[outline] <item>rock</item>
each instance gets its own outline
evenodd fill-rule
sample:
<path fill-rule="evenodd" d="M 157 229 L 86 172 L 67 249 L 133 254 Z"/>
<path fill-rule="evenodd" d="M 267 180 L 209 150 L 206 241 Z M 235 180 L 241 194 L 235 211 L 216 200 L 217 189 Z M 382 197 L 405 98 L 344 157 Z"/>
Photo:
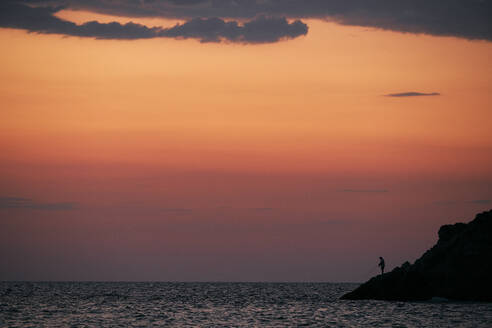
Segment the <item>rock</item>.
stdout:
<path fill-rule="evenodd" d="M 439 239 L 436 245 L 429 250 L 413 264 L 406 262 L 401 266 L 388 273 L 374 277 L 351 292 L 342 296 L 342 299 L 353 300 L 368 299 L 410 301 L 425 301 L 433 299 L 439 299 L 492 302 L 492 210 L 477 215 L 475 219 L 467 224 L 463 223 L 442 226 L 439 230 Z"/>

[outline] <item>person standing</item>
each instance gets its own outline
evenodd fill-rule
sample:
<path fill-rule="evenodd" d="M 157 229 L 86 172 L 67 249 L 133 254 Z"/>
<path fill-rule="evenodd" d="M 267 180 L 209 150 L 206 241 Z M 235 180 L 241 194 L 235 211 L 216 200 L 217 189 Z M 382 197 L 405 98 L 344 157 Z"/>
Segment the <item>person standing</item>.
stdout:
<path fill-rule="evenodd" d="M 378 266 L 380 267 L 381 271 L 381 275 L 385 274 L 384 273 L 385 266 L 385 262 L 383 258 L 384 257 L 379 257 L 380 260 Z"/>

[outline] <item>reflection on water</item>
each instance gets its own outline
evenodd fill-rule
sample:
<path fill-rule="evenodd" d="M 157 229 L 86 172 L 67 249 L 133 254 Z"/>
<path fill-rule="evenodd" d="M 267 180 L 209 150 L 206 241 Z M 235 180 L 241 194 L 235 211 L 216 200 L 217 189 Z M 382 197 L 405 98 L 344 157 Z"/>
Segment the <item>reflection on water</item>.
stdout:
<path fill-rule="evenodd" d="M 421 302 L 342 301 L 338 299 L 342 294 L 355 288 L 355 284 L 307 283 L 76 283 L 26 283 L 2 282 L 0 286 L 0 325 L 12 327 L 38 326 L 62 327 L 79 325 L 98 326 L 182 326 L 223 327 L 230 326 L 241 327 L 254 326 L 273 327 L 296 326 L 345 327 L 492 327 L 492 304 L 487 303 Z"/>

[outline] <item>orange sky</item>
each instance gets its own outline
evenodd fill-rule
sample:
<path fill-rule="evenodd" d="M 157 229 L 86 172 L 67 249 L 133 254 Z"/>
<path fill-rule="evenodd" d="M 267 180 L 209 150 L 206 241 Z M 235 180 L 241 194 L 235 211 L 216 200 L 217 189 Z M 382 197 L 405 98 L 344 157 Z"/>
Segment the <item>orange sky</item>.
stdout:
<path fill-rule="evenodd" d="M 153 225 L 186 217 L 186 225 L 176 229 L 174 246 L 180 245 L 193 254 L 198 249 L 208 249 L 211 254 L 223 254 L 216 249 L 235 249 L 242 256 L 255 258 L 259 254 L 279 259 L 292 248 L 286 246 L 297 228 L 290 224 L 321 221 L 374 222 L 373 234 L 366 235 L 355 226 L 342 230 L 347 233 L 328 242 L 321 236 L 310 238 L 314 228 L 298 239 L 307 250 L 296 253 L 300 262 L 309 252 L 318 262 L 329 248 L 363 256 L 384 251 L 384 242 L 415 238 L 408 244 L 402 244 L 387 256 L 395 262 L 414 257 L 433 243 L 438 225 L 462 218 L 468 220 L 477 212 L 491 206 L 492 192 L 491 65 L 492 45 L 488 42 L 390 32 L 309 20 L 309 35 L 294 40 L 266 45 L 202 44 L 193 40 L 156 39 L 132 41 L 97 40 L 28 33 L 18 30 L 0 29 L 0 42 L 7 46 L 0 54 L 0 181 L 0 197 L 26 197 L 41 202 L 76 202 L 78 210 L 58 212 L 0 208 L 3 227 L 12 237 L 3 241 L 5 247 L 16 247 L 22 252 L 29 252 L 27 245 L 36 244 L 47 259 L 54 254 L 52 233 L 29 239 L 33 223 L 37 230 L 77 227 L 72 239 L 81 244 L 72 251 L 88 254 L 102 244 L 104 232 L 117 221 L 128 225 L 143 220 L 145 227 L 131 235 L 126 226 L 107 252 L 117 258 L 132 248 L 137 254 L 164 251 L 168 247 L 151 238 Z M 254 250 L 243 253 L 233 237 L 240 231 L 211 233 L 205 237 L 198 232 L 185 233 L 186 227 L 211 222 L 227 230 L 225 222 L 233 216 L 241 224 L 263 222 L 281 225 L 289 221 L 278 242 L 269 228 L 243 236 Z M 207 270 L 206 279 L 273 280 L 282 264 L 281 260 L 265 272 L 242 275 L 233 270 L 223 275 Z M 366 279 L 355 274 L 338 275 L 328 266 L 319 268 L 319 276 L 285 275 L 278 279 L 324 280 Z M 180 279 L 181 270 L 167 276 L 156 268 L 154 273 L 125 277 L 129 279 Z M 408 91 L 439 92 L 441 96 L 394 98 L 383 95 Z M 34 265 L 18 262 L 13 271 L 0 272 L 0 278 L 11 278 L 26 269 Z M 361 242 L 344 247 L 343 240 L 352 239 L 355 233 L 360 241 L 380 240 L 366 250 Z M 114 269 L 79 276 L 105 279 Z M 84 13 L 63 12 L 62 17 L 84 21 Z M 101 234 L 84 243 L 100 221 Z M 331 259 L 342 266 L 351 262 L 335 254 Z M 44 223 L 28 221 L 31 216 L 49 217 Z M 202 280 L 188 272 L 182 279 Z M 66 268 L 66 275 L 56 276 L 59 280 L 74 273 Z M 190 212 L 168 211 L 162 209 L 190 209 Z M 192 268 L 200 268 L 201 262 L 192 262 Z"/>

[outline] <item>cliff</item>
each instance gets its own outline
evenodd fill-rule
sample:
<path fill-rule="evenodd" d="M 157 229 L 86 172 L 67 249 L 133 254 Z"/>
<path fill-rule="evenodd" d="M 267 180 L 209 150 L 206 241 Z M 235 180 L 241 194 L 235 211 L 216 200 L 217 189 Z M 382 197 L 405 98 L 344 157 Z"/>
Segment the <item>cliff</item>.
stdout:
<path fill-rule="evenodd" d="M 475 219 L 468 223 L 457 223 L 453 225 L 444 225 L 439 230 L 439 239 L 436 245 L 429 250 L 413 264 L 407 262 L 388 273 L 374 277 L 351 292 L 342 296 L 342 299 L 355 300 L 363 299 L 420 301 L 438 297 L 454 300 L 479 301 L 492 302 L 492 210 L 477 215 Z"/>

